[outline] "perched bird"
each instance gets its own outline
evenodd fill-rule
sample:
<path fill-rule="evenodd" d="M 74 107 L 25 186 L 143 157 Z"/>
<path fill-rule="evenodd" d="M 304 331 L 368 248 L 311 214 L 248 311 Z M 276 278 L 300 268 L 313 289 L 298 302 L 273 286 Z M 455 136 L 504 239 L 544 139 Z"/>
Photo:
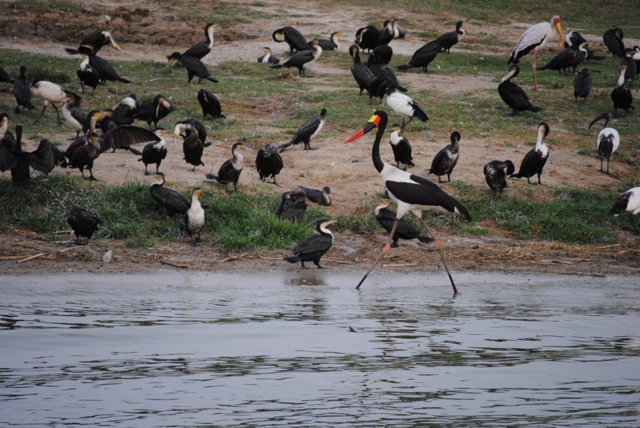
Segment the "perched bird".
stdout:
<path fill-rule="evenodd" d="M 423 235 L 421 235 L 418 229 L 409 221 L 407 219 L 401 218 L 398 222 L 395 232 L 392 238 L 391 248 L 395 248 L 399 247 L 398 242 L 399 239 L 408 240 L 418 239 L 420 242 L 428 244 L 434 242 L 433 238 Z M 379 225 L 389 233 L 391 233 L 392 228 L 397 216 L 396 212 L 388 208 L 391 203 L 390 199 L 383 199 L 381 204 L 375 208 L 375 217 Z"/>
<path fill-rule="evenodd" d="M 380 35 L 380 31 L 375 26 L 370 25 L 360 28 L 356 31 L 355 38 L 356 43 L 363 52 L 368 50 L 371 51 L 377 47 Z"/>
<path fill-rule="evenodd" d="M 320 46 L 323 50 L 338 50 L 340 47 L 339 43 L 339 39 L 342 35 L 338 32 L 333 32 L 330 36 L 329 40 L 323 39 L 319 39 L 318 42 Z M 307 48 L 313 48 L 313 42 L 311 41 L 307 43 Z"/>
<path fill-rule="evenodd" d="M 263 56 L 262 54 L 258 59 L 257 62 L 267 64 L 278 64 L 281 60 L 274 55 L 269 47 L 264 47 L 262 48 L 263 52 Z"/>
<path fill-rule="evenodd" d="M 396 162 L 396 167 L 406 170 L 409 167 L 415 166 L 412 160 L 412 149 L 410 143 L 405 137 L 401 135 L 402 130 L 400 124 L 392 124 L 392 131 L 390 134 L 390 144 L 394 155 L 394 159 Z"/>
<path fill-rule="evenodd" d="M 288 26 L 275 30 L 272 34 L 272 39 L 276 42 L 280 43 L 285 42 L 289 45 L 290 49 L 290 54 L 293 55 L 295 50 L 297 52 L 302 52 L 308 48 L 306 39 L 302 35 L 298 30 L 289 26 Z"/>
<path fill-rule="evenodd" d="M 389 107 L 402 116 L 401 130 L 404 130 L 406 126 L 412 121 L 414 117 L 424 122 L 428 121 L 428 116 L 418 105 L 418 104 L 409 97 L 397 91 L 392 92 L 388 91 L 386 102 Z M 405 118 L 409 118 L 405 123 Z"/>
<path fill-rule="evenodd" d="M 195 171 L 196 166 L 205 166 L 201 159 L 204 152 L 205 145 L 205 141 L 202 140 L 197 132 L 187 132 L 183 140 L 183 149 L 184 159 L 188 164 L 193 165 L 192 171 Z M 176 125 L 174 132 L 174 136 L 176 137 L 180 136 L 180 129 L 183 127 L 191 127 L 193 124 L 181 122 Z M 211 146 L 211 143 L 207 144 Z"/>
<path fill-rule="evenodd" d="M 634 107 L 631 105 L 633 101 L 633 97 L 631 92 L 629 88 L 624 85 L 625 79 L 626 65 L 622 65 L 620 68 L 620 74 L 616 86 L 611 93 L 611 98 L 613 102 L 614 112 L 614 116 L 618 117 L 617 116 L 617 110 L 619 109 L 624 110 L 626 114 L 630 109 L 634 111 Z"/>
<path fill-rule="evenodd" d="M 436 39 L 441 45 L 441 52 L 450 53 L 450 48 L 462 40 L 462 39 L 466 33 L 462 26 L 464 21 L 458 21 L 455 27 L 455 31 L 448 32 L 443 34 Z"/>
<path fill-rule="evenodd" d="M 270 176 L 273 180 L 273 184 L 279 186 L 276 181 L 276 175 L 279 174 L 283 167 L 283 160 L 279 152 L 278 147 L 272 144 L 266 144 L 258 150 L 255 162 L 260 179 L 264 182 Z"/>
<path fill-rule="evenodd" d="M 158 122 L 163 118 L 169 115 L 173 111 L 173 106 L 171 102 L 161 94 L 158 94 L 150 101 L 143 102 L 136 110 L 133 115 L 134 118 L 145 121 L 151 130 L 151 123 L 153 123 L 156 130 L 158 129 Z"/>
<path fill-rule="evenodd" d="M 280 205 L 276 209 L 274 213 L 277 218 L 285 220 L 299 221 L 303 218 L 307 208 L 306 198 L 306 194 L 301 188 L 297 188 L 291 191 L 283 192 Z"/>
<path fill-rule="evenodd" d="M 624 212 L 629 212 L 631 222 L 636 234 L 640 235 L 640 229 L 636 215 L 640 212 L 640 187 L 635 187 L 628 190 L 622 195 L 618 199 L 614 204 L 611 210 L 611 215 L 617 216 Z"/>
<path fill-rule="evenodd" d="M 325 220 L 317 221 L 316 230 L 320 233 L 306 237 L 292 250 L 293 256 L 284 257 L 284 260 L 290 263 L 294 263 L 301 262 L 301 267 L 306 268 L 304 263 L 310 261 L 314 263 L 319 268 L 323 267 L 319 264 L 322 257 L 333 245 L 334 239 L 332 232 L 327 227 L 336 221 Z"/>
<path fill-rule="evenodd" d="M 68 91 L 66 101 L 62 107 L 62 113 L 65 120 L 71 127 L 77 131 L 75 138 L 78 138 L 81 131 L 85 131 L 87 127 L 88 114 L 80 109 L 81 99 L 80 97 Z M 95 128 L 93 130 L 95 133 Z"/>
<path fill-rule="evenodd" d="M 617 130 L 608 126 L 610 119 L 610 114 L 606 112 L 593 119 L 589 126 L 590 130 L 593 124 L 600 120 L 604 120 L 605 122 L 602 129 L 597 136 L 596 144 L 598 155 L 600 156 L 601 164 L 600 171 L 605 172 L 603 168 L 603 159 L 607 159 L 607 168 L 606 173 L 609 174 L 609 166 L 611 155 L 618 149 L 620 142 L 620 137 Z"/>
<path fill-rule="evenodd" d="M 145 176 L 149 174 L 147 169 L 149 164 L 156 164 L 156 175 L 160 174 L 159 173 L 159 167 L 162 161 L 166 158 L 167 152 L 166 142 L 162 139 L 157 140 L 149 143 L 145 145 L 141 154 L 141 158 L 137 160 L 144 163 L 145 167 Z"/>
<path fill-rule="evenodd" d="M 198 42 L 186 50 L 182 55 L 186 55 L 194 57 L 201 60 L 205 56 L 210 53 L 213 47 L 214 41 L 214 33 L 216 28 L 218 28 L 218 24 L 212 23 L 207 23 L 204 28 L 204 33 L 207 40 Z"/>
<path fill-rule="evenodd" d="M 625 49 L 623 39 L 624 35 L 621 29 L 616 27 L 608 30 L 603 34 L 603 41 L 605 45 L 611 54 L 620 58 L 624 57 L 624 53 Z"/>
<path fill-rule="evenodd" d="M 536 72 L 537 66 L 537 59 L 540 50 L 547 42 L 555 37 L 558 37 L 561 45 L 564 45 L 560 20 L 560 16 L 553 16 L 550 22 L 541 22 L 530 27 L 523 33 L 513 50 L 508 62 L 510 64 L 517 64 L 521 57 L 534 50 L 534 58 L 532 64 L 534 79 L 534 90 L 537 90 L 537 76 Z"/>
<path fill-rule="evenodd" d="M 121 50 L 120 46 L 115 42 L 111 34 L 108 30 L 98 29 L 84 37 L 78 48 L 79 49 L 65 48 L 66 52 L 72 55 L 77 54 L 95 55 L 103 46 L 110 44 L 117 50 Z"/>
<path fill-rule="evenodd" d="M 218 80 L 212 76 L 203 62 L 199 59 L 193 56 L 181 54 L 179 52 L 175 52 L 167 57 L 170 65 L 177 61 L 187 70 L 188 78 L 188 83 L 190 83 L 194 76 L 199 78 L 198 83 L 201 83 L 202 79 L 205 79 L 218 84 Z"/>
<path fill-rule="evenodd" d="M 9 83 L 13 84 L 15 81 L 1 66 L 0 68 L 0 83 Z"/>
<path fill-rule="evenodd" d="M 406 71 L 412 68 L 422 68 L 424 72 L 428 72 L 428 66 L 436 57 L 438 53 L 444 50 L 442 42 L 437 39 L 427 43 L 415 51 L 409 63 L 397 66 L 399 71 Z"/>
<path fill-rule="evenodd" d="M 131 83 L 131 81 L 120 76 L 109 62 L 103 58 L 102 58 L 97 55 L 93 54 L 89 56 L 89 64 L 92 68 L 98 72 L 99 78 L 99 83 L 103 85 L 108 81 L 118 81 L 124 83 Z"/>
<path fill-rule="evenodd" d="M 387 64 L 383 63 L 374 63 L 369 66 L 370 71 L 375 75 L 376 79 L 382 79 L 387 81 L 386 85 L 392 90 L 397 90 L 402 92 L 406 92 L 409 90 L 398 81 L 397 77 L 391 68 Z M 371 87 L 374 83 L 372 80 Z"/>
<path fill-rule="evenodd" d="M 111 117 L 114 122 L 118 125 L 131 125 L 134 121 L 135 114 L 140 105 L 137 100 L 136 95 L 132 93 L 123 98 L 119 101 L 111 108 L 112 112 Z"/>
<path fill-rule="evenodd" d="M 205 127 L 198 121 L 194 119 L 186 119 L 188 120 L 181 121 L 177 123 L 174 129 L 174 136 L 176 137 L 180 136 L 187 137 L 192 133 L 196 133 L 198 137 L 203 143 L 205 147 L 209 147 L 212 143 L 207 141 L 207 132 Z"/>
<path fill-rule="evenodd" d="M 378 128 L 372 149 L 372 158 L 374 166 L 380 175 L 389 196 L 398 206 L 396 221 L 390 233 L 389 240 L 378 258 L 369 271 L 360 282 L 356 288 L 360 286 L 382 257 L 389 249 L 398 222 L 406 213 L 411 212 L 422 221 L 425 229 L 430 230 L 421 216 L 421 212 L 426 209 L 439 210 L 464 217 L 467 221 L 471 219 L 468 211 L 462 204 L 442 190 L 434 183 L 424 178 L 399 169 L 383 162 L 380 156 L 380 143 L 387 125 L 388 117 L 385 111 L 377 109 L 366 124 L 346 141 L 348 143 L 353 142 L 372 130 Z M 444 260 L 441 250 L 441 244 L 436 240 L 436 246 L 449 276 L 455 295 L 458 292 Z"/>
<path fill-rule="evenodd" d="M 218 117 L 223 118 L 227 118 L 221 111 L 221 105 L 219 99 L 212 93 L 204 89 L 200 89 L 197 95 L 197 99 L 201 107 L 203 115 L 203 119 L 208 115 L 214 118 Z"/>
<path fill-rule="evenodd" d="M 323 187 L 322 190 L 313 189 L 302 186 L 298 186 L 297 189 L 301 189 L 305 194 L 308 200 L 317 204 L 324 206 L 330 206 L 332 202 L 331 193 L 331 189 L 327 186 Z"/>
<path fill-rule="evenodd" d="M 574 88 L 574 92 L 575 102 L 578 102 L 578 98 L 582 97 L 584 102 L 586 102 L 586 99 L 590 92 L 592 85 L 592 79 L 590 71 L 588 68 L 583 68 L 575 77 L 573 82 Z"/>
<path fill-rule="evenodd" d="M 290 68 L 294 67 L 298 69 L 300 77 L 306 77 L 305 72 L 305 65 L 309 64 L 315 61 L 320 57 L 322 53 L 322 49 L 319 45 L 317 39 L 314 39 L 313 44 L 313 48 L 300 51 L 293 55 L 285 62 L 281 64 L 275 64 L 270 67 L 274 69 L 286 67 L 286 68 Z"/>
<path fill-rule="evenodd" d="M 19 70 L 19 77 L 14 80 L 13 92 L 17 105 L 14 110 L 15 113 L 19 113 L 21 106 L 24 109 L 33 109 L 36 107 L 31 103 L 32 95 L 31 88 L 32 82 L 31 78 L 26 78 L 26 66 L 22 65 Z"/>
<path fill-rule="evenodd" d="M 507 187 L 508 187 L 506 177 L 514 173 L 515 171 L 515 167 L 512 161 L 508 160 L 502 161 L 494 160 L 484 165 L 483 170 L 486 182 L 497 198 L 499 198 L 500 193 Z"/>
<path fill-rule="evenodd" d="M 171 217 L 176 214 L 186 214 L 191 205 L 189 201 L 180 193 L 172 189 L 164 187 L 165 183 L 165 177 L 163 173 L 159 173 L 154 177 L 158 180 L 150 184 L 149 190 L 152 197 L 157 203 L 157 208 L 164 208 L 167 214 Z"/>
<path fill-rule="evenodd" d="M 577 49 L 567 48 L 559 53 L 554 57 L 545 65 L 537 68 L 537 70 L 556 70 L 559 74 L 564 71 L 565 76 L 568 69 L 572 68 L 572 72 L 575 74 L 577 68 L 587 57 L 587 50 L 588 42 L 583 42 Z"/>
<path fill-rule="evenodd" d="M 97 215 L 79 207 L 73 207 L 67 217 L 67 222 L 73 230 L 76 237 L 76 244 L 80 245 L 79 239 L 81 236 L 87 239 L 84 245 L 86 245 L 102 223 L 102 220 Z"/>
<path fill-rule="evenodd" d="M 72 168 L 79 168 L 84 178 L 84 169 L 87 168 L 90 173 L 89 180 L 97 180 L 93 175 L 92 170 L 94 161 L 105 151 L 115 149 L 130 149 L 131 145 L 143 143 L 154 142 L 161 140 L 156 134 L 144 128 L 130 125 L 121 125 L 101 135 L 94 132 L 90 132 L 85 136 L 78 139 L 71 143 L 64 154 L 69 159 L 68 166 Z M 138 152 L 134 151 L 134 153 L 141 154 Z"/>
<path fill-rule="evenodd" d="M 528 152 L 524 157 L 521 163 L 518 173 L 510 175 L 510 178 L 519 178 L 526 177 L 529 184 L 532 184 L 529 178 L 536 174 L 538 178 L 538 184 L 541 185 L 541 177 L 542 171 L 548 159 L 549 151 L 545 143 L 545 139 L 549 133 L 549 125 L 543 122 L 538 125 L 536 142 L 535 147 Z"/>
<path fill-rule="evenodd" d="M 372 66 L 377 65 L 386 65 L 390 63 L 392 59 L 393 55 L 393 49 L 388 45 L 380 45 L 371 51 L 367 60 L 367 67 L 371 68 Z"/>
<path fill-rule="evenodd" d="M 381 104 L 384 96 L 391 92 L 392 92 L 393 84 L 388 78 L 384 77 L 375 77 L 371 82 L 368 89 L 369 100 L 369 104 L 373 104 L 373 99 L 378 97 L 378 104 Z"/>
<path fill-rule="evenodd" d="M 192 190 L 191 203 L 185 214 L 184 222 L 185 228 L 190 238 L 195 236 L 193 245 L 198 245 L 202 239 L 200 235 L 206 223 L 206 212 L 199 201 L 199 197 L 202 193 L 202 188 L 196 188 Z"/>
<path fill-rule="evenodd" d="M 43 109 L 40 115 L 33 124 L 38 122 L 43 115 L 48 105 L 52 105 L 56 112 L 59 126 L 62 123 L 58 109 L 56 106 L 57 102 L 61 104 L 67 102 L 67 91 L 58 85 L 49 81 L 42 80 L 32 84 L 31 91 L 32 96 L 36 96 L 42 98 L 44 101 Z"/>
<path fill-rule="evenodd" d="M 85 91 L 85 86 L 92 87 L 92 95 L 93 95 L 97 86 L 101 83 L 101 79 L 100 74 L 95 68 L 90 65 L 90 60 L 87 54 L 82 55 L 82 60 L 76 72 L 77 77 L 80 81 L 83 94 Z"/>
<path fill-rule="evenodd" d="M 300 143 L 304 143 L 304 150 L 316 150 L 310 147 L 310 141 L 320 132 L 326 121 L 326 115 L 327 111 L 324 107 L 318 115 L 313 116 L 301 124 L 296 131 L 290 142 L 283 144 L 279 146 L 279 152 L 293 145 L 296 145 Z"/>
<path fill-rule="evenodd" d="M 234 191 L 237 191 L 237 184 L 244 165 L 244 159 L 240 151 L 240 149 L 244 148 L 244 139 L 233 144 L 231 149 L 232 157 L 224 162 L 219 169 L 217 175 L 207 173 L 205 176 L 206 179 L 211 180 L 225 186 L 226 193 L 233 193 L 229 188 L 229 184 L 233 184 Z"/>
<path fill-rule="evenodd" d="M 438 182 L 442 183 L 441 176 L 446 174 L 448 178 L 447 182 L 450 182 L 450 176 L 457 163 L 459 155 L 459 143 L 461 136 L 458 131 L 453 131 L 450 136 L 451 143 L 439 151 L 433 158 L 430 173 L 438 176 Z"/>
<path fill-rule="evenodd" d="M 369 93 L 369 89 L 372 81 L 376 78 L 375 76 L 369 68 L 363 64 L 360 58 L 358 46 L 354 44 L 349 48 L 349 52 L 352 57 L 353 61 L 351 68 L 351 72 L 360 90 L 359 95 L 362 95 L 363 90 L 367 90 L 367 93 Z"/>
<path fill-rule="evenodd" d="M 498 86 L 498 92 L 501 98 L 512 110 L 510 115 L 515 115 L 519 112 L 525 111 L 538 112 L 544 110 L 541 108 L 533 105 L 526 93 L 520 86 L 512 82 L 511 79 L 517 76 L 520 70 L 518 65 L 512 65 L 510 68 L 508 73 L 503 78 Z"/>

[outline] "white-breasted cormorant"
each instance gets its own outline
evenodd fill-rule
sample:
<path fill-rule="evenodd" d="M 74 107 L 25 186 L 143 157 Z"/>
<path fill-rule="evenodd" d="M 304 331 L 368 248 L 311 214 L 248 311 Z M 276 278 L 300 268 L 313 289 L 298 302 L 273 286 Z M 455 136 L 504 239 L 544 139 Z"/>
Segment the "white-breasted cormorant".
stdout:
<path fill-rule="evenodd" d="M 412 149 L 408 140 L 402 135 L 401 136 L 402 128 L 398 123 L 392 125 L 392 131 L 390 134 L 390 144 L 394 155 L 394 159 L 396 162 L 396 167 L 405 170 L 409 167 L 415 166 L 412 160 Z"/>
<path fill-rule="evenodd" d="M 564 38 L 563 40 L 561 25 L 559 16 L 553 16 L 550 22 L 541 22 L 530 27 L 522 34 L 512 52 L 507 64 L 517 64 L 521 57 L 534 50 L 534 58 L 532 63 L 532 67 L 534 79 L 534 90 L 537 90 L 537 59 L 540 49 L 550 40 L 555 37 L 559 38 L 560 45 L 564 47 Z"/>
<path fill-rule="evenodd" d="M 486 182 L 490 188 L 494 193 L 496 198 L 499 198 L 504 189 L 508 186 L 506 178 L 515 172 L 515 166 L 511 160 L 500 161 L 498 160 L 494 160 L 484 165 L 483 170 Z"/>
<path fill-rule="evenodd" d="M 275 186 L 280 186 L 276 181 L 276 175 L 279 174 L 283 167 L 283 160 L 279 152 L 278 147 L 273 144 L 268 143 L 261 147 L 258 151 L 255 162 L 260 179 L 264 182 L 267 178 L 271 177 Z"/>
<path fill-rule="evenodd" d="M 620 74 L 615 87 L 611 93 L 611 98 L 613 102 L 614 112 L 614 116 L 618 117 L 617 116 L 617 110 L 619 109 L 624 110 L 626 114 L 630 109 L 634 111 L 634 107 L 631 105 L 633 101 L 633 97 L 630 89 L 625 86 L 625 81 L 626 65 L 622 64 L 620 68 Z"/>
<path fill-rule="evenodd" d="M 272 34 L 272 39 L 276 42 L 280 43 L 285 42 L 289 45 L 290 49 L 290 54 L 293 55 L 294 51 L 299 52 L 303 51 L 308 49 L 307 42 L 303 35 L 296 29 L 290 26 L 288 26 L 275 30 Z"/>
<path fill-rule="evenodd" d="M 224 162 L 220 167 L 217 176 L 208 172 L 205 176 L 206 179 L 211 180 L 225 186 L 226 193 L 233 193 L 229 188 L 229 184 L 233 184 L 234 191 L 238 190 L 237 186 L 241 172 L 244 166 L 244 159 L 240 151 L 240 149 L 244 148 L 244 139 L 235 143 L 234 143 L 231 149 L 232 157 Z"/>
<path fill-rule="evenodd" d="M 622 195 L 618 199 L 614 204 L 611 210 L 611 215 L 617 216 L 624 212 L 629 212 L 631 222 L 636 234 L 640 235 L 640 228 L 638 225 L 637 216 L 640 212 L 640 187 L 635 187 L 628 190 Z"/>
<path fill-rule="evenodd" d="M 145 175 L 149 175 L 147 168 L 149 164 L 156 164 L 156 170 L 155 175 L 159 174 L 159 167 L 162 161 L 166 158 L 167 152 L 166 143 L 162 138 L 157 141 L 151 142 L 145 145 L 141 154 L 141 158 L 137 160 L 144 163 L 145 167 Z"/>
<path fill-rule="evenodd" d="M 332 202 L 331 194 L 331 190 L 328 186 L 324 186 L 321 190 L 313 189 L 302 186 L 298 186 L 298 189 L 301 189 L 305 194 L 308 200 L 317 204 L 324 206 L 330 206 Z"/>
<path fill-rule="evenodd" d="M 398 242 L 399 239 L 408 240 L 418 239 L 420 242 L 429 244 L 434 242 L 433 238 L 420 234 L 419 230 L 409 221 L 403 217 L 399 221 L 392 239 L 391 248 L 395 248 L 399 247 Z M 396 212 L 388 208 L 392 202 L 388 199 L 383 199 L 381 204 L 375 207 L 375 217 L 379 225 L 390 234 L 397 217 Z"/>
<path fill-rule="evenodd" d="M 355 42 L 360 48 L 364 52 L 368 50 L 370 51 L 377 48 L 380 34 L 380 32 L 375 26 L 369 25 L 368 26 L 359 28 L 356 32 L 355 37 Z"/>
<path fill-rule="evenodd" d="M 104 46 L 110 44 L 117 50 L 121 50 L 120 46 L 115 42 L 109 30 L 97 29 L 84 37 L 78 48 L 79 49 L 65 48 L 66 52 L 72 55 L 77 54 L 85 54 L 90 55 L 95 54 Z"/>
<path fill-rule="evenodd" d="M 590 130 L 593 124 L 600 120 L 604 120 L 605 122 L 602 129 L 597 136 L 596 143 L 597 151 L 601 161 L 600 171 L 603 172 L 609 173 L 609 166 L 611 155 L 618 149 L 620 142 L 620 137 L 617 130 L 608 126 L 610 119 L 610 114 L 607 111 L 594 119 L 589 126 Z M 607 168 L 605 172 L 603 168 L 603 159 L 607 159 Z"/>
<path fill-rule="evenodd" d="M 380 144 L 387 125 L 388 117 L 384 110 L 376 110 L 374 114 L 364 126 L 345 142 L 349 143 L 356 140 L 377 127 L 376 135 L 372 149 L 372 158 L 374 166 L 380 175 L 389 197 L 398 205 L 397 220 L 401 219 L 406 213 L 411 212 L 418 217 L 433 238 L 433 234 L 422 218 L 421 212 L 426 209 L 444 211 L 471 220 L 469 213 L 465 207 L 458 201 L 439 188 L 436 184 L 424 178 L 399 169 L 382 161 L 380 154 Z M 388 242 L 375 262 L 359 283 L 356 288 L 360 287 L 368 275 L 383 256 L 388 252 L 397 225 L 397 221 L 390 233 Z M 440 241 L 436 240 L 436 248 L 439 252 L 453 288 L 455 294 L 459 294 L 446 265 Z"/>
<path fill-rule="evenodd" d="M 179 52 L 175 52 L 168 56 L 169 64 L 173 64 L 173 62 L 177 61 L 187 70 L 188 76 L 188 82 L 189 84 L 194 77 L 198 77 L 200 84 L 203 78 L 215 83 L 220 82 L 212 76 L 203 62 L 199 59 L 193 56 L 181 54 Z"/>
<path fill-rule="evenodd" d="M 314 39 L 312 48 L 303 50 L 298 52 L 290 57 L 287 61 L 281 64 L 275 64 L 270 67 L 276 69 L 285 67 L 290 68 L 294 67 L 298 69 L 300 77 L 306 77 L 305 72 L 305 65 L 309 64 L 315 61 L 320 57 L 322 53 L 322 49 L 319 45 L 317 39 Z"/>
<path fill-rule="evenodd" d="M 458 21 L 455 27 L 455 31 L 448 32 L 441 35 L 435 40 L 441 43 L 441 52 L 450 53 L 450 48 L 462 40 L 466 33 L 462 26 L 464 21 Z"/>
<path fill-rule="evenodd" d="M 73 230 L 76 237 L 76 244 L 80 245 L 79 239 L 81 236 L 86 238 L 85 246 L 87 245 L 90 239 L 97 230 L 102 221 L 97 215 L 79 207 L 73 207 L 68 214 L 67 218 L 67 222 Z"/>
<path fill-rule="evenodd" d="M 202 110 L 203 115 L 203 119 L 208 115 L 215 119 L 217 117 L 222 118 L 227 118 L 221 111 L 221 106 L 220 101 L 217 96 L 210 92 L 204 89 L 200 89 L 197 95 L 197 99 Z"/>
<path fill-rule="evenodd" d="M 62 114 L 65 120 L 71 127 L 77 131 L 75 138 L 79 137 L 81 131 L 86 131 L 88 116 L 80 107 L 81 102 L 81 98 L 77 95 L 67 91 L 67 97 L 66 101 L 62 107 Z M 93 130 L 95 133 L 95 128 Z"/>
<path fill-rule="evenodd" d="M 573 82 L 575 102 L 578 102 L 578 98 L 583 98 L 583 102 L 586 102 L 586 99 L 590 92 L 592 85 L 592 79 L 590 71 L 588 68 L 583 68 L 575 77 Z"/>
<path fill-rule="evenodd" d="M 281 202 L 274 212 L 275 216 L 280 219 L 294 221 L 299 221 L 303 218 L 307 208 L 306 198 L 307 199 L 306 193 L 300 188 L 293 189 L 295 190 L 283 192 L 281 196 Z"/>
<path fill-rule="evenodd" d="M 21 106 L 24 109 L 34 109 L 35 107 L 31 102 L 32 96 L 31 87 L 32 83 L 32 79 L 26 77 L 26 66 L 22 65 L 19 70 L 19 77 L 14 80 L 13 88 L 13 92 L 17 105 L 14 110 L 14 113 L 19 113 Z"/>
<path fill-rule="evenodd" d="M 457 163 L 459 156 L 459 143 L 461 136 L 458 131 L 451 132 L 450 139 L 451 143 L 443 148 L 434 156 L 429 173 L 438 176 L 438 182 L 442 184 L 441 176 L 446 174 L 448 178 L 447 182 L 450 182 L 450 176 Z"/>
<path fill-rule="evenodd" d="M 525 111 L 538 112 L 544 110 L 541 108 L 533 105 L 524 90 L 518 85 L 512 82 L 511 79 L 517 76 L 520 70 L 519 66 L 514 64 L 509 69 L 508 73 L 503 78 L 498 86 L 498 92 L 501 98 L 511 109 L 510 115 L 514 115 L 518 112 Z"/>
<path fill-rule="evenodd" d="M 324 107 L 318 115 L 316 115 L 306 120 L 299 126 L 290 142 L 283 144 L 278 147 L 280 152 L 291 146 L 301 143 L 304 143 L 304 150 L 316 150 L 310 147 L 310 140 L 318 134 L 326 122 L 326 115 L 327 111 Z"/>
<path fill-rule="evenodd" d="M 94 54 L 89 55 L 89 64 L 92 68 L 98 72 L 99 76 L 99 83 L 103 85 L 108 81 L 118 81 L 124 83 L 131 83 L 131 81 L 127 79 L 122 77 L 118 74 L 113 66 L 106 60 Z"/>
<path fill-rule="evenodd" d="M 205 41 L 201 41 L 196 43 L 186 50 L 182 55 L 186 55 L 194 57 L 202 60 L 202 58 L 211 52 L 214 42 L 214 35 L 215 29 L 217 29 L 219 25 L 212 23 L 207 23 L 204 28 L 204 32 L 206 39 Z"/>
<path fill-rule="evenodd" d="M 78 69 L 77 68 L 76 74 L 81 84 L 82 92 L 85 93 L 85 86 L 92 87 L 92 95 L 93 95 L 97 86 L 101 83 L 101 79 L 100 74 L 94 67 L 90 65 L 89 61 L 89 55 L 84 54 Z"/>
<path fill-rule="evenodd" d="M 134 119 L 135 113 L 140 106 L 138 102 L 135 94 L 131 93 L 119 101 L 111 108 L 112 112 L 111 117 L 114 122 L 118 125 L 128 125 L 133 123 Z"/>
<path fill-rule="evenodd" d="M 529 184 L 535 184 L 530 182 L 530 177 L 537 175 L 538 179 L 538 184 L 541 185 L 541 175 L 544 167 L 548 159 L 549 154 L 549 150 L 545 143 L 545 140 L 549 133 L 549 127 L 547 123 L 541 122 L 538 126 L 535 147 L 528 152 L 524 157 L 520 165 L 518 173 L 512 174 L 508 177 L 513 178 L 519 178 L 526 177 Z"/>
<path fill-rule="evenodd" d="M 138 107 L 133 115 L 134 118 L 145 121 L 151 130 L 151 123 L 153 123 L 156 130 L 158 129 L 158 122 L 172 112 L 173 106 L 169 99 L 158 93 L 152 100 L 144 102 Z"/>
<path fill-rule="evenodd" d="M 200 235 L 206 223 L 206 213 L 199 200 L 199 197 L 202 193 L 202 189 L 198 187 L 192 190 L 190 207 L 185 214 L 184 222 L 185 228 L 190 238 L 195 236 L 193 245 L 198 245 L 202 239 Z"/>
<path fill-rule="evenodd" d="M 334 50 L 338 50 L 340 47 L 339 43 L 339 39 L 341 36 L 340 32 L 333 32 L 330 36 L 329 40 L 323 39 L 318 39 L 318 42 L 323 51 Z M 307 46 L 309 49 L 313 47 L 313 41 L 308 41 Z"/>
<path fill-rule="evenodd" d="M 274 55 L 273 56 L 272 50 L 268 47 L 264 47 L 262 48 L 263 52 L 263 55 L 259 56 L 257 62 L 267 64 L 278 64 L 281 60 Z"/>
<path fill-rule="evenodd" d="M 336 221 L 324 220 L 319 220 L 316 225 L 316 230 L 320 233 L 306 237 L 292 250 L 293 256 L 284 257 L 284 260 L 290 263 L 294 263 L 301 262 L 301 267 L 306 268 L 304 263 L 310 261 L 314 263 L 318 268 L 322 268 L 320 261 L 323 255 L 332 247 L 334 240 L 333 234 L 327 227 Z"/>
<path fill-rule="evenodd" d="M 165 177 L 163 173 L 159 173 L 154 177 L 158 180 L 150 184 L 149 190 L 152 197 L 157 203 L 157 208 L 161 207 L 165 209 L 167 214 L 171 217 L 176 214 L 186 214 L 190 206 L 190 202 L 180 193 L 172 189 L 165 187 Z"/>

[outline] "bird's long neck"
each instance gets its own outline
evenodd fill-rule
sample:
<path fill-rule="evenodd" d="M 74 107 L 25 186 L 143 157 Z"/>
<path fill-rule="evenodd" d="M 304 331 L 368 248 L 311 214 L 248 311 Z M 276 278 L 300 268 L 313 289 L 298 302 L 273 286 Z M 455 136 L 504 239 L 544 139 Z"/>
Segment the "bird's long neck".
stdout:
<path fill-rule="evenodd" d="M 625 81 L 625 69 L 622 69 L 621 68 L 619 77 L 617 81 L 617 85 L 615 86 L 619 87 L 623 86 Z"/>
<path fill-rule="evenodd" d="M 380 173 L 384 167 L 384 163 L 380 156 L 380 144 L 381 140 L 386 128 L 387 119 L 381 116 L 378 128 L 375 139 L 372 149 L 372 159 L 376 170 Z"/>
<path fill-rule="evenodd" d="M 207 39 L 209 43 L 209 48 L 212 48 L 214 41 L 214 28 L 208 28 L 206 34 Z"/>

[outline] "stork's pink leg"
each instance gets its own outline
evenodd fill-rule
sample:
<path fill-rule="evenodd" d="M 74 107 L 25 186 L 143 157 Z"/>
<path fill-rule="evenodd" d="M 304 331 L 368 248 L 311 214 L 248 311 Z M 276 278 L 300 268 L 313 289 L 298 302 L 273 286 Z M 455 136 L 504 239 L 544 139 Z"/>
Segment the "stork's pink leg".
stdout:
<path fill-rule="evenodd" d="M 534 58 L 532 64 L 533 73 L 534 79 L 534 85 L 533 90 L 536 91 L 538 90 L 537 81 L 537 75 L 536 71 L 537 65 L 537 59 L 539 52 L 538 48 L 534 49 Z"/>

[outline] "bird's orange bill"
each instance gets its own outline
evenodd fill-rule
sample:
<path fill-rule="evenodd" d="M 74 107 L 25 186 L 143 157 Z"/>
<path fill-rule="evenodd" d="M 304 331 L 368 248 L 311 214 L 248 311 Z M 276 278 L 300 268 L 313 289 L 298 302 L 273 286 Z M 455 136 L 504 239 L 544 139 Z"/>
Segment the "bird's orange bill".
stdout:
<path fill-rule="evenodd" d="M 379 116 L 374 114 L 363 127 L 351 136 L 345 143 L 350 143 L 360 138 L 372 130 L 377 128 L 380 120 Z"/>
<path fill-rule="evenodd" d="M 559 19 L 553 23 L 558 33 L 561 46 L 564 46 L 564 40 L 562 32 L 561 24 Z"/>

